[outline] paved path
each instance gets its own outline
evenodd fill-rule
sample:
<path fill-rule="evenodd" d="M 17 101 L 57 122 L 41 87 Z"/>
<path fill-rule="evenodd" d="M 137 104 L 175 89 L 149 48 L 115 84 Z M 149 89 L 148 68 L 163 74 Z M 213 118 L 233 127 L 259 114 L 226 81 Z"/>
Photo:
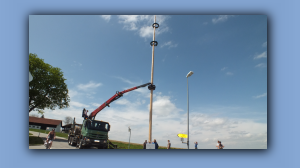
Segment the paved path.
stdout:
<path fill-rule="evenodd" d="M 76 147 L 74 146 L 69 146 L 68 144 L 68 140 L 65 138 L 60 137 L 56 136 L 56 138 L 53 142 L 52 145 L 52 149 L 76 149 Z M 43 133 L 38 134 L 40 133 L 38 132 L 30 131 L 28 132 L 34 135 L 32 136 L 38 136 L 39 134 L 39 138 L 40 136 L 43 140 L 47 140 L 46 139 L 47 134 Z M 45 146 L 43 145 L 37 145 L 33 146 L 29 146 L 29 149 L 45 149 Z"/>

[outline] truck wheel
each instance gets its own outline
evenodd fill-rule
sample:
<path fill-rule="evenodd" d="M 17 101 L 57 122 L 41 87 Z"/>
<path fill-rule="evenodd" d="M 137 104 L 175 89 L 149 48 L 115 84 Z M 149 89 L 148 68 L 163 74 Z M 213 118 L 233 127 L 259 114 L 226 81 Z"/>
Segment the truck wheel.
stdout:
<path fill-rule="evenodd" d="M 72 146 L 71 139 L 71 137 L 69 137 L 68 139 L 68 143 L 71 147 Z"/>
<path fill-rule="evenodd" d="M 82 140 L 79 140 L 78 148 L 81 149 L 83 149 L 82 142 Z"/>
<path fill-rule="evenodd" d="M 74 139 L 72 136 L 70 139 L 71 146 L 75 146 L 75 144 L 74 141 L 73 143 Z"/>

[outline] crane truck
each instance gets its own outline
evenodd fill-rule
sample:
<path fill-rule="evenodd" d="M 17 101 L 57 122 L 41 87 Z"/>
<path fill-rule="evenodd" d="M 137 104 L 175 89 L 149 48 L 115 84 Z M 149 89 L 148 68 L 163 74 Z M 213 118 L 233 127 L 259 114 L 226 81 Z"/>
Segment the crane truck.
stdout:
<path fill-rule="evenodd" d="M 72 146 L 76 146 L 80 149 L 86 148 L 95 147 L 99 149 L 115 149 L 118 147 L 109 141 L 108 132 L 109 132 L 111 127 L 109 123 L 104 121 L 95 120 L 96 115 L 107 106 L 110 107 L 110 103 L 111 103 L 116 100 L 123 96 L 126 93 L 142 87 L 148 86 L 149 91 L 150 90 L 155 90 L 155 85 L 154 85 L 150 83 L 148 83 L 128 89 L 121 92 L 116 91 L 116 94 L 106 101 L 96 109 L 88 116 L 84 116 L 84 119 L 82 125 L 76 124 L 75 119 L 74 117 L 73 123 L 68 135 L 68 144 Z"/>

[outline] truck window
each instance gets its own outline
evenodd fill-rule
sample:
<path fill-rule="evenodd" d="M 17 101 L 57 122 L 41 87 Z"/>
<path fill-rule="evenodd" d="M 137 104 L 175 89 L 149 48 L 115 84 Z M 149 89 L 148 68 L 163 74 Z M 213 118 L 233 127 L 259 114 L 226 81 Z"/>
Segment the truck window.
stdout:
<path fill-rule="evenodd" d="M 91 121 L 91 123 L 88 123 L 88 128 L 94 130 L 104 131 L 108 131 L 108 125 L 109 124 L 98 121 Z"/>

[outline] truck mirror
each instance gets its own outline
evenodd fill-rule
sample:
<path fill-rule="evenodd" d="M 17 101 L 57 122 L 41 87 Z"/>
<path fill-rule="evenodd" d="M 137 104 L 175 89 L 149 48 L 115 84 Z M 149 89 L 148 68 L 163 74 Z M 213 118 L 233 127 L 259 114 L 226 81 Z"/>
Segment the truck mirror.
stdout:
<path fill-rule="evenodd" d="M 108 125 L 108 131 L 110 131 L 110 125 Z"/>

